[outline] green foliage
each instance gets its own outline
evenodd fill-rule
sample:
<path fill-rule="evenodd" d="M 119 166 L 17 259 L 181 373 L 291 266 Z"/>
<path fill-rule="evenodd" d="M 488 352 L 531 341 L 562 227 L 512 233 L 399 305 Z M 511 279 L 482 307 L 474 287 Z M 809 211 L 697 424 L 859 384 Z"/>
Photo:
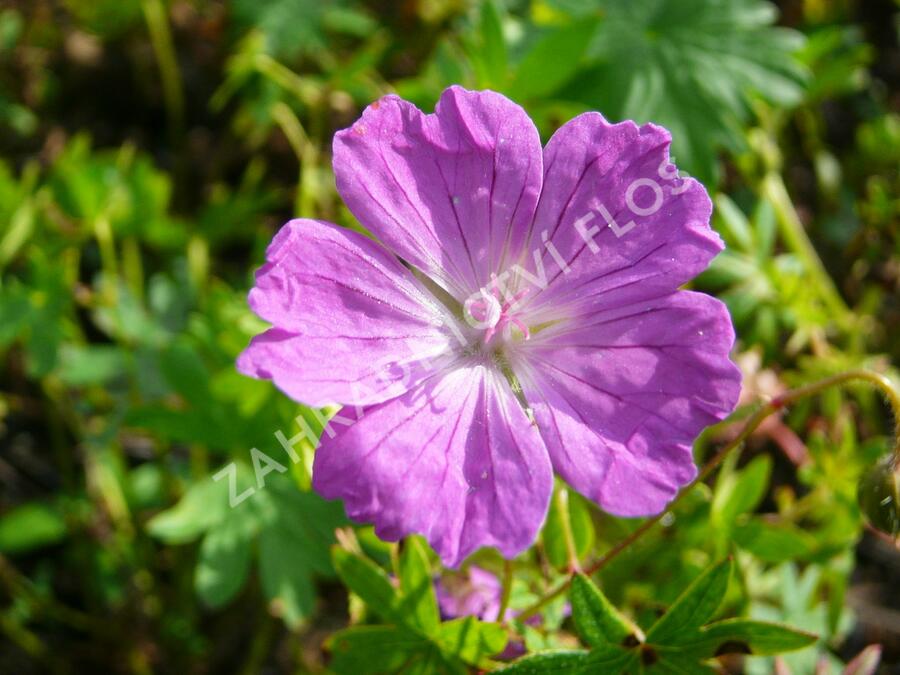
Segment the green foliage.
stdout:
<path fill-rule="evenodd" d="M 389 544 L 310 491 L 315 438 L 331 411 L 299 407 L 270 384 L 237 374 L 234 359 L 264 324 L 247 307 L 246 294 L 276 227 L 294 215 L 359 227 L 336 193 L 331 166 L 331 139 L 377 97 L 394 91 L 429 111 L 445 86 L 491 87 L 523 104 L 545 140 L 566 120 L 587 110 L 669 127 L 677 165 L 705 182 L 714 202 L 713 224 L 727 248 L 692 286 L 726 301 L 736 329 L 735 358 L 745 374 L 742 408 L 696 443 L 698 464 L 723 447 L 760 402 L 819 378 L 862 366 L 896 378 L 900 354 L 896 259 L 900 256 L 900 120 L 890 86 L 896 79 L 896 41 L 889 12 L 858 0 L 769 4 L 760 0 L 430 0 L 419 2 L 66 0 L 12 4 L 0 10 L 0 614 L 0 672 L 480 672 L 713 672 L 721 665 L 748 673 L 871 673 L 883 653 L 861 642 L 884 641 L 884 668 L 893 669 L 898 638 L 874 618 L 897 606 L 892 549 L 866 532 L 864 513 L 888 516 L 890 490 L 873 490 L 876 462 L 894 447 L 891 417 L 873 390 L 851 386 L 806 399 L 772 416 L 637 543 L 617 552 L 642 521 L 613 517 L 559 481 L 539 540 L 507 567 L 494 550 L 477 552 L 457 571 L 442 569 L 420 538 Z M 503 624 L 442 615 L 436 592 L 470 592 L 469 565 L 498 580 L 477 591 L 509 605 Z M 546 596 L 571 578 L 570 595 Z"/>
<path fill-rule="evenodd" d="M 360 598 L 372 612 L 391 624 L 387 626 L 355 626 L 338 632 L 329 639 L 328 648 L 333 654 L 331 669 L 337 673 L 427 673 L 432 672 L 463 673 L 468 672 L 465 664 L 484 665 L 489 657 L 500 652 L 507 643 L 507 633 L 499 624 L 478 621 L 475 617 L 466 617 L 444 622 L 440 621 L 430 565 L 425 548 L 418 538 L 410 538 L 405 541 L 399 564 L 399 588 L 394 585 L 386 573 L 372 561 L 358 554 L 335 546 L 332 553 L 335 570 L 347 587 Z"/>
<path fill-rule="evenodd" d="M 230 602 L 244 586 L 249 572 L 254 549 L 258 548 L 260 580 L 265 594 L 288 624 L 296 625 L 314 610 L 315 598 L 313 575 L 329 576 L 333 573 L 328 554 L 334 529 L 344 522 L 340 505 L 326 502 L 313 493 L 299 491 L 287 478 L 272 476 L 260 485 L 260 474 L 243 465 L 236 465 L 233 492 L 247 497 L 233 506 L 230 478 L 219 473 L 193 485 L 176 506 L 155 516 L 148 524 L 148 532 L 168 544 L 185 544 L 202 537 L 194 585 L 199 596 L 209 607 L 220 607 Z"/>
<path fill-rule="evenodd" d="M 732 568 L 731 560 L 727 560 L 709 568 L 682 593 L 664 615 L 651 626 L 645 635 L 614 607 L 587 577 L 580 575 L 573 578 L 570 596 L 574 621 L 580 637 L 591 650 L 583 652 L 561 651 L 543 653 L 523 658 L 500 672 L 509 673 L 567 672 L 578 673 L 603 672 L 607 673 L 648 672 L 715 672 L 703 663 L 706 659 L 727 654 L 769 655 L 801 649 L 813 643 L 817 637 L 783 625 L 744 619 L 727 619 L 708 623 L 721 603 L 727 590 Z"/>
<path fill-rule="evenodd" d="M 48 504 L 34 502 L 24 504 L 5 513 L 0 519 L 0 553 L 19 553 L 59 542 L 66 536 L 67 528 L 64 516 L 60 509 Z"/>

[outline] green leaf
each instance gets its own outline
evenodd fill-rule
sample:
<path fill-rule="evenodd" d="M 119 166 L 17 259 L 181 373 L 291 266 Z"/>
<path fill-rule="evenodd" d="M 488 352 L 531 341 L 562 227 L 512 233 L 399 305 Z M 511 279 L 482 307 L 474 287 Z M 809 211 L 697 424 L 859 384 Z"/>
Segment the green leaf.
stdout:
<path fill-rule="evenodd" d="M 50 504 L 39 502 L 31 502 L 17 507 L 0 516 L 0 552 L 8 554 L 21 553 L 59 542 L 66 536 L 67 530 L 66 522 L 59 510 Z"/>
<path fill-rule="evenodd" d="M 402 598 L 398 609 L 420 628 L 426 635 L 432 635 L 440 623 L 440 618 L 429 561 L 424 545 L 419 537 L 408 537 L 404 543 L 404 548 L 400 558 L 400 577 Z"/>
<path fill-rule="evenodd" d="M 636 648 L 626 649 L 618 645 L 609 644 L 593 648 L 586 662 L 586 668 L 582 671 L 586 674 L 598 672 L 609 673 L 630 673 L 639 660 L 639 652 Z"/>
<path fill-rule="evenodd" d="M 384 571 L 373 562 L 368 559 L 339 547 L 335 545 L 332 549 L 332 562 L 339 577 L 350 590 L 361 598 L 370 609 L 386 620 L 405 625 L 407 618 L 398 610 L 399 598 L 397 592 Z"/>
<path fill-rule="evenodd" d="M 687 655 L 672 653 L 662 651 L 654 654 L 659 660 L 646 670 L 654 675 L 720 675 L 721 671 L 702 663 L 698 662 L 697 658 Z"/>
<path fill-rule="evenodd" d="M 565 675 L 583 672 L 588 660 L 589 653 L 581 650 L 555 650 L 532 654 L 519 659 L 509 666 L 495 671 L 507 675 L 540 675 L 557 673 L 561 675 Z"/>
<path fill-rule="evenodd" d="M 125 352 L 116 346 L 106 345 L 100 345 L 82 346 L 69 344 L 63 346 L 60 351 L 60 362 L 58 372 L 60 379 L 66 384 L 74 387 L 104 383 L 121 376 L 125 373 L 128 366 L 128 360 Z"/>
<path fill-rule="evenodd" d="M 771 522 L 762 518 L 753 518 L 748 522 L 735 528 L 733 535 L 734 540 L 741 548 L 745 549 L 764 562 L 776 563 L 806 557 L 815 549 L 816 545 L 815 539 L 811 535 L 788 522 Z"/>
<path fill-rule="evenodd" d="M 705 626 L 694 635 L 677 644 L 698 658 L 706 658 L 716 655 L 731 654 L 773 655 L 805 648 L 815 643 L 818 638 L 813 634 L 780 624 L 739 618 L 724 620 Z"/>
<path fill-rule="evenodd" d="M 210 607 L 217 608 L 227 604 L 242 588 L 249 572 L 251 558 L 253 531 L 246 527 L 242 518 L 232 516 L 208 533 L 201 545 L 195 576 L 195 588 L 200 598 Z"/>
<path fill-rule="evenodd" d="M 569 596 L 572 607 L 572 612 L 577 631 L 585 643 L 594 648 L 607 644 L 622 645 L 631 637 L 637 643 L 639 630 L 614 607 L 588 577 L 578 573 L 573 579 Z"/>
<path fill-rule="evenodd" d="M 481 3 L 480 24 L 480 60 L 482 67 L 482 86 L 500 89 L 507 77 L 507 52 L 502 27 L 502 18 L 495 0 L 486 0 Z"/>
<path fill-rule="evenodd" d="M 656 644 L 673 640 L 678 635 L 688 633 L 702 625 L 712 617 L 724 598 L 731 575 L 732 565 L 731 559 L 727 559 L 710 567 L 699 577 L 679 596 L 666 614 L 657 621 L 647 633 L 647 641 Z"/>
<path fill-rule="evenodd" d="M 509 96 L 518 101 L 546 97 L 554 93 L 574 76 L 581 64 L 581 60 L 596 30 L 596 20 L 586 19 L 554 30 L 543 36 L 532 46 L 519 63 L 512 81 L 508 89 Z"/>
<path fill-rule="evenodd" d="M 428 659 L 431 653 L 437 650 L 424 638 L 396 626 L 356 626 L 337 632 L 328 639 L 326 647 L 333 655 L 328 669 L 340 675 L 361 675 L 408 672 L 404 666 Z"/>
<path fill-rule="evenodd" d="M 725 239 L 726 243 L 736 245 L 742 252 L 752 252 L 754 248 L 754 241 L 753 232 L 747 218 L 741 210 L 729 196 L 723 193 L 718 193 L 715 198 L 715 214 L 717 229 Z"/>
<path fill-rule="evenodd" d="M 599 14 L 603 15 L 588 53 L 589 64 L 566 86 L 565 95 L 615 120 L 632 119 L 640 123 L 653 122 L 667 127 L 673 134 L 672 152 L 680 167 L 708 184 L 718 179 L 717 150 L 722 147 L 736 149 L 743 146 L 741 127 L 748 118 L 754 96 L 793 105 L 801 98 L 807 72 L 795 55 L 803 42 L 801 34 L 773 26 L 775 15 L 772 6 L 760 0 L 683 0 L 679 2 L 661 2 L 657 0 L 590 0 L 573 7 L 566 1 L 552 3 L 576 14 Z"/>
<path fill-rule="evenodd" d="M 265 595 L 273 604 L 273 609 L 292 627 L 311 614 L 314 608 L 315 596 L 314 574 L 334 575 L 328 550 L 334 539 L 334 530 L 345 523 L 342 506 L 337 502 L 329 502 L 314 493 L 300 491 L 288 478 L 278 477 L 267 483 L 265 495 L 271 499 L 273 517 L 262 524 L 259 537 L 259 558 L 261 582 Z"/>
<path fill-rule="evenodd" d="M 315 598 L 315 588 L 304 560 L 306 553 L 302 540 L 295 539 L 283 526 L 265 528 L 259 535 L 259 557 L 261 585 L 266 596 L 274 600 L 278 611 L 288 625 L 294 626 L 313 610 Z"/>
<path fill-rule="evenodd" d="M 331 2 L 310 2 L 306 0 L 269 0 L 265 3 L 254 0 L 231 0 L 230 5 L 236 26 L 241 28 L 256 27 L 265 37 L 267 51 L 278 56 L 293 57 L 303 54 L 313 54 L 318 50 L 324 50 L 328 47 L 325 21 L 329 11 L 347 3 L 342 0 L 331 0 Z"/>
<path fill-rule="evenodd" d="M 508 638 L 506 631 L 502 626 L 496 623 L 479 622 L 476 618 L 470 616 L 442 623 L 436 636 L 435 641 L 443 653 L 469 663 L 476 664 L 486 657 L 496 654 L 502 651 L 506 645 Z"/>
<path fill-rule="evenodd" d="M 764 496 L 768 487 L 772 463 L 771 458 L 767 455 L 763 455 L 754 459 L 740 472 L 724 475 L 717 486 L 712 505 L 712 513 L 717 522 L 730 527 L 739 515 L 753 511 L 757 507 Z"/>
<path fill-rule="evenodd" d="M 191 542 L 224 519 L 228 512 L 228 480 L 214 481 L 209 477 L 192 485 L 176 506 L 154 516 L 147 524 L 147 530 L 153 536 L 169 544 L 181 544 Z"/>
<path fill-rule="evenodd" d="M 209 373 L 196 351 L 186 343 L 180 342 L 171 346 L 162 352 L 160 356 L 160 369 L 166 380 L 173 390 L 191 404 L 200 407 L 208 403 L 210 399 L 209 386 Z"/>

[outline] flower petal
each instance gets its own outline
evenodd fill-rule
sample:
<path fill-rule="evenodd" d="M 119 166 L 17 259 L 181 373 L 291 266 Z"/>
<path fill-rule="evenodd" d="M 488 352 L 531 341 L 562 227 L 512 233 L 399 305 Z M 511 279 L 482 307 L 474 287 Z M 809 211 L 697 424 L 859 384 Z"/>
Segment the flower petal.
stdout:
<path fill-rule="evenodd" d="M 532 312 L 539 308 L 565 313 L 595 303 L 607 307 L 670 293 L 703 270 L 724 245 L 709 225 L 711 203 L 702 185 L 690 178 L 678 178 L 668 154 L 671 137 L 665 129 L 649 124 L 639 127 L 630 121 L 611 125 L 598 113 L 585 113 L 568 122 L 553 135 L 544 151 L 544 183 L 531 237 L 531 247 L 541 251 L 548 287 L 531 299 Z M 555 247 L 555 257 L 546 242 Z"/>
<path fill-rule="evenodd" d="M 691 446 L 702 429 L 726 417 L 735 407 L 740 389 L 740 370 L 727 358 L 735 337 L 728 314 L 722 302 L 703 294 L 682 291 L 628 307 L 601 311 L 569 326 L 551 327 L 523 346 L 514 365 L 549 451 L 556 471 L 578 491 L 601 505 L 608 512 L 623 516 L 642 516 L 660 512 L 681 487 L 696 476 Z"/>
<path fill-rule="evenodd" d="M 397 259 L 379 245 L 357 233 L 315 220 L 292 220 L 280 230 L 267 250 L 267 262 L 256 274 L 256 284 L 249 294 L 249 305 L 262 318 L 273 324 L 274 328 L 254 338 L 238 360 L 238 371 L 251 376 L 270 379 L 291 397 L 313 407 L 330 403 L 371 404 L 397 396 L 431 373 L 427 360 L 445 358 L 452 353 L 451 319 L 433 297 Z"/>
<path fill-rule="evenodd" d="M 414 532 L 425 536 L 447 565 L 455 566 L 480 546 L 495 546 L 507 557 L 513 557 L 533 542 L 546 514 L 552 488 L 552 471 L 546 448 L 516 400 L 502 375 L 478 364 L 451 371 L 394 400 L 363 410 L 362 416 L 350 426 L 325 432 L 314 460 L 313 485 L 327 499 L 344 499 L 348 515 L 356 521 L 374 521 L 378 536 L 391 542 Z M 351 419 L 352 411 L 338 414 Z"/>
<path fill-rule="evenodd" d="M 523 109 L 503 96 L 491 91 L 473 92 L 454 86 L 444 91 L 433 115 L 425 115 L 411 104 L 395 96 L 387 96 L 368 107 L 359 121 L 336 135 L 334 143 L 334 169 L 339 193 L 358 220 L 399 256 L 422 270 L 461 302 L 488 282 L 491 274 L 504 267 L 503 259 L 519 256 L 541 188 L 542 152 L 538 131 Z"/>

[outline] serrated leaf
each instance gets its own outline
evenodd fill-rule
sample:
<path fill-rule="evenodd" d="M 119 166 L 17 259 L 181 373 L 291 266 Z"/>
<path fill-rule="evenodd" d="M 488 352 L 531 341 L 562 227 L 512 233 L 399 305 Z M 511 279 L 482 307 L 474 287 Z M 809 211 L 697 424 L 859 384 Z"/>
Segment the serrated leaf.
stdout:
<path fill-rule="evenodd" d="M 630 0 L 596 0 L 580 3 L 577 10 L 560 2 L 560 7 L 584 14 L 595 12 L 603 15 L 588 55 L 591 63 L 565 89 L 570 98 L 600 111 L 613 120 L 632 119 L 640 123 L 655 122 L 668 128 L 673 134 L 673 153 L 680 167 L 705 182 L 711 182 L 717 177 L 717 150 L 722 147 L 739 148 L 744 144 L 740 129 L 749 114 L 751 97 L 758 96 L 772 101 L 790 104 L 800 101 L 807 73 L 795 55 L 803 40 L 801 34 L 772 26 L 775 16 L 770 4 L 757 0 L 737 0 L 725 3 L 719 0 Z"/>
<path fill-rule="evenodd" d="M 739 618 L 724 620 L 705 626 L 694 635 L 685 638 L 683 642 L 677 639 L 672 642 L 696 657 L 703 658 L 719 655 L 730 654 L 773 655 L 805 648 L 815 643 L 817 639 L 816 635 L 781 624 Z"/>
<path fill-rule="evenodd" d="M 518 675 L 569 674 L 582 672 L 588 661 L 589 652 L 579 650 L 553 650 L 555 651 L 539 652 L 519 659 L 509 666 L 494 671 L 506 675 Z"/>
<path fill-rule="evenodd" d="M 424 545 L 419 537 L 408 537 L 404 543 L 404 548 L 400 558 L 400 577 L 402 598 L 398 609 L 419 626 L 424 633 L 430 635 L 434 633 L 440 623 L 440 618 L 433 580 L 428 558 Z"/>
<path fill-rule="evenodd" d="M 686 634 L 701 626 L 714 615 L 727 591 L 732 569 L 732 561 L 728 559 L 710 567 L 699 577 L 679 596 L 671 607 L 652 627 L 647 634 L 647 642 L 664 644 L 680 634 Z"/>
<path fill-rule="evenodd" d="M 597 587 L 585 575 L 579 574 L 573 578 L 569 596 L 572 607 L 573 618 L 579 635 L 586 644 L 594 648 L 609 644 L 620 646 L 630 637 L 637 639 L 638 630 L 634 625 L 618 612 Z"/>

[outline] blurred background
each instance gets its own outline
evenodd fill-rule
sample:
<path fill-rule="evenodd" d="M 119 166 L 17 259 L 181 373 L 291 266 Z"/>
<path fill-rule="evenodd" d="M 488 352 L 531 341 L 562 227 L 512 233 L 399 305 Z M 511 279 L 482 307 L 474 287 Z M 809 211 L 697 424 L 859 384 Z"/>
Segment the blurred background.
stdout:
<path fill-rule="evenodd" d="M 737 329 L 747 405 L 806 381 L 858 366 L 892 374 L 900 356 L 900 4 L 888 0 L 597 0 L 0 0 L 0 673 L 204 673 L 321 672 L 329 663 L 325 639 L 366 614 L 335 578 L 328 557 L 336 528 L 348 528 L 341 508 L 309 493 L 310 445 L 297 446 L 303 457 L 242 509 L 227 509 L 227 484 L 209 479 L 224 463 L 238 461 L 240 487 L 252 485 L 251 447 L 278 457 L 277 430 L 294 437 L 298 413 L 316 428 L 320 421 L 270 386 L 236 374 L 233 359 L 261 326 L 244 301 L 266 245 L 280 224 L 295 214 L 356 226 L 335 192 L 330 162 L 331 138 L 380 95 L 394 91 L 430 112 L 441 90 L 452 83 L 501 91 L 525 106 L 546 139 L 564 121 L 585 110 L 599 110 L 611 120 L 654 121 L 672 130 L 677 166 L 704 182 L 717 205 L 714 223 L 729 247 L 694 285 L 727 301 Z M 737 612 L 788 622 L 822 636 L 816 646 L 781 659 L 730 664 L 733 672 L 836 673 L 868 644 L 883 645 L 882 673 L 900 673 L 900 556 L 891 543 L 865 530 L 855 501 L 860 472 L 891 446 L 890 416 L 874 392 L 852 389 L 811 400 L 766 423 L 713 481 L 680 505 L 676 518 L 600 575 L 609 596 L 634 616 L 650 616 L 711 560 L 732 550 L 740 567 L 740 588 L 728 601 Z M 589 560 L 633 528 L 569 495 L 579 551 Z M 530 646 L 565 644 L 571 630 L 562 615 L 532 635 Z M 546 531 L 531 566 L 546 576 L 563 567 Z M 363 526 L 347 530 L 376 562 L 392 553 Z M 699 457 L 734 430 L 724 426 L 698 444 Z"/>

